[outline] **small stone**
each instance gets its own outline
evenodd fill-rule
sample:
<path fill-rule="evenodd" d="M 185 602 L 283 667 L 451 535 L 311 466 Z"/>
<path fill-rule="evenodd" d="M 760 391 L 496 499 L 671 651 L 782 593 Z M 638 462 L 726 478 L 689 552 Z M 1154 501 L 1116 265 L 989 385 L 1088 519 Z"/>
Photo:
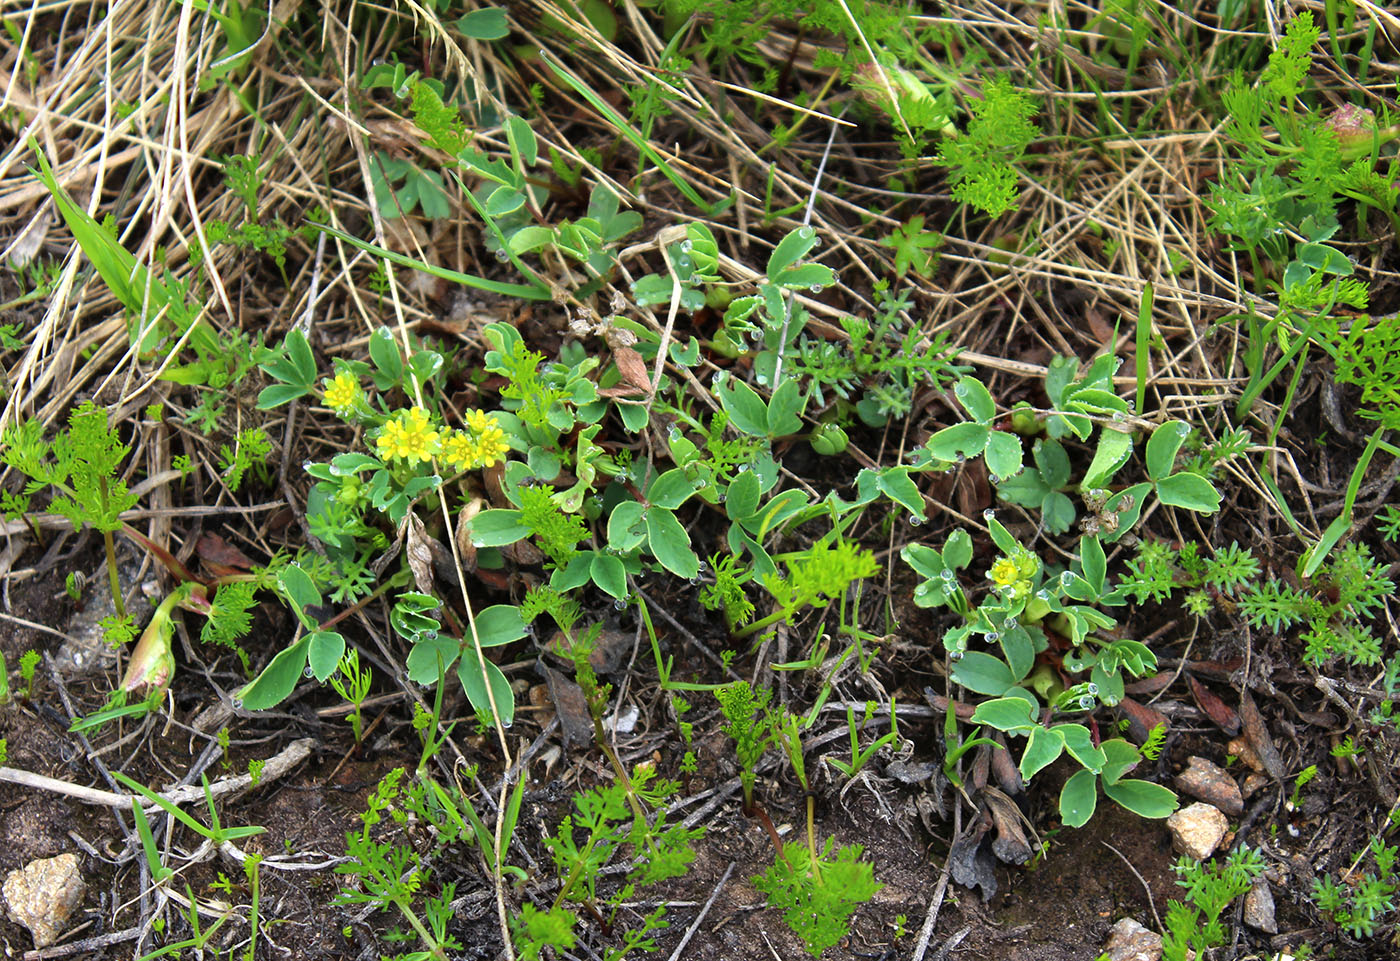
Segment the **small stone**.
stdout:
<path fill-rule="evenodd" d="M 1243 920 L 1245 924 L 1264 933 L 1272 935 L 1279 933 L 1275 915 L 1275 904 L 1271 889 L 1267 879 L 1259 878 L 1245 895 L 1243 910 Z"/>
<path fill-rule="evenodd" d="M 1257 772 L 1252 772 L 1245 777 L 1242 789 L 1242 793 L 1244 797 L 1251 797 L 1261 789 L 1269 785 L 1271 781 L 1267 776 Z"/>
<path fill-rule="evenodd" d="M 1133 918 L 1123 918 L 1112 926 L 1103 947 L 1103 956 L 1110 961 L 1159 961 L 1163 952 L 1161 936 L 1148 929 Z"/>
<path fill-rule="evenodd" d="M 1204 758 L 1193 756 L 1188 759 L 1186 768 L 1175 777 L 1176 787 L 1182 792 L 1214 806 L 1229 816 L 1237 817 L 1243 813 L 1244 807 L 1243 799 L 1239 786 L 1225 770 Z"/>
<path fill-rule="evenodd" d="M 0 889 L 12 918 L 31 932 L 36 948 L 41 949 L 54 943 L 81 902 L 85 892 L 85 883 L 80 873 L 78 857 L 70 852 L 57 857 L 33 861 L 23 868 L 10 872 Z"/>
<path fill-rule="evenodd" d="M 1251 744 L 1243 737 L 1238 737 L 1231 740 L 1227 746 L 1227 752 L 1231 755 L 1236 757 L 1253 771 L 1262 773 L 1264 769 L 1263 763 Z"/>
<path fill-rule="evenodd" d="M 1174 848 L 1180 853 L 1194 860 L 1203 861 L 1210 857 L 1224 838 L 1229 827 L 1227 818 L 1220 810 L 1208 804 L 1196 802 L 1172 814 L 1167 820 L 1167 827 L 1171 834 Z"/>

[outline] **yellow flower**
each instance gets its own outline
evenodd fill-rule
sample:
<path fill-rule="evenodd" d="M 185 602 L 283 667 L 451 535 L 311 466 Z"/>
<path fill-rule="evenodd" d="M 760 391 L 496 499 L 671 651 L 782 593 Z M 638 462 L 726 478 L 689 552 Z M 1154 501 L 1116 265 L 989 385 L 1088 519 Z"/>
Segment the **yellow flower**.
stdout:
<path fill-rule="evenodd" d="M 1020 568 L 1013 559 L 1006 557 L 1001 557 L 993 564 L 988 576 L 999 587 L 1006 587 L 1022 579 Z"/>
<path fill-rule="evenodd" d="M 473 409 L 466 414 L 465 423 L 475 448 L 475 462 L 473 466 L 490 467 L 504 458 L 509 449 L 509 445 L 496 417 L 478 409 Z"/>
<path fill-rule="evenodd" d="M 376 442 L 380 456 L 386 459 L 403 459 L 410 462 L 417 461 L 426 462 L 439 452 L 439 432 L 433 429 L 427 412 L 418 406 L 406 410 L 402 410 L 392 419 L 385 423 Z"/>
<path fill-rule="evenodd" d="M 332 378 L 325 381 L 324 402 L 338 414 L 349 412 L 360 398 L 361 390 L 358 379 L 349 371 L 342 371 Z"/>
<path fill-rule="evenodd" d="M 468 470 L 475 466 L 477 461 L 477 446 L 471 436 L 461 431 L 453 431 L 443 440 L 442 449 L 445 460 L 456 470 Z"/>

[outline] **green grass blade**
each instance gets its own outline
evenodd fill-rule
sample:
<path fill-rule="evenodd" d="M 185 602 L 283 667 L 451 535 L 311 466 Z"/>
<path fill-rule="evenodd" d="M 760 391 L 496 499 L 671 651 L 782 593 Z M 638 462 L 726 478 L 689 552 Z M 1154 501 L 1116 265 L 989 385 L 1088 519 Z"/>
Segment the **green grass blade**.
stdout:
<path fill-rule="evenodd" d="M 308 220 L 308 225 L 356 247 L 400 265 L 417 269 L 434 276 L 470 287 L 508 296 L 537 301 L 551 300 L 551 291 L 543 287 L 494 281 L 442 267 L 434 266 L 363 240 L 329 225 Z"/>
<path fill-rule="evenodd" d="M 711 204 L 704 201 L 689 182 L 679 175 L 663 155 L 659 152 L 644 138 L 615 110 L 594 91 L 576 78 L 554 59 L 547 51 L 540 50 L 541 57 L 556 75 L 580 95 L 622 135 L 658 167 L 661 171 L 682 193 L 693 204 L 707 216 L 713 216 L 715 211 Z"/>

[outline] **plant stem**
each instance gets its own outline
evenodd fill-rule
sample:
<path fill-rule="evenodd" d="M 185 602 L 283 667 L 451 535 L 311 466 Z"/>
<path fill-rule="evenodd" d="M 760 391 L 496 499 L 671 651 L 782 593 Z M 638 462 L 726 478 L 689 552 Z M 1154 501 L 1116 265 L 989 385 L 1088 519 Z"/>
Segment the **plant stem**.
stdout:
<path fill-rule="evenodd" d="M 110 526 L 104 526 L 103 534 L 110 588 L 118 618 L 125 619 L 127 615 L 121 591 L 116 559 L 113 532 Z M 103 521 L 107 519 L 109 508 L 109 497 L 108 478 L 103 476 L 99 478 L 99 491 L 101 502 Z"/>

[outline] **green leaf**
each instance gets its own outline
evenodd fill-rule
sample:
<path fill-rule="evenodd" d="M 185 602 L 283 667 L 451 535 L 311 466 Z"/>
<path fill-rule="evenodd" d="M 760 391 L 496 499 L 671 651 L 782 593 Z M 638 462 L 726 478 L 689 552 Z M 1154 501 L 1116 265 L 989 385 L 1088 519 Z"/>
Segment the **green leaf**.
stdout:
<path fill-rule="evenodd" d="M 273 707 L 289 696 L 302 676 L 307 661 L 309 646 L 309 637 L 304 637 L 295 644 L 278 653 L 256 679 L 235 694 L 235 701 L 241 701 L 243 708 L 250 710 L 263 710 Z"/>
<path fill-rule="evenodd" d="M 322 597 L 309 575 L 297 564 L 287 564 L 278 575 L 278 583 L 284 594 L 293 605 L 299 610 L 322 605 Z"/>
<path fill-rule="evenodd" d="M 506 11 L 498 8 L 481 8 L 470 12 L 456 21 L 455 26 L 466 36 L 472 39 L 483 41 L 492 41 L 504 39 L 509 33 Z"/>
<path fill-rule="evenodd" d="M 309 634 L 307 638 L 309 644 L 308 662 L 315 678 L 323 683 L 335 672 L 345 650 L 345 641 L 341 634 L 331 631 L 318 631 Z"/>
<path fill-rule="evenodd" d="M 1178 808 L 1178 799 L 1174 792 L 1164 786 L 1149 781 L 1134 779 L 1124 779 L 1111 784 L 1105 782 L 1104 789 L 1107 796 L 1122 806 L 1144 818 L 1166 818 Z"/>
<path fill-rule="evenodd" d="M 728 486 L 726 498 L 726 512 L 732 520 L 742 520 L 752 517 L 757 512 L 760 494 L 760 480 L 754 471 L 745 471 L 737 476 Z"/>
<path fill-rule="evenodd" d="M 476 613 L 475 620 L 477 637 L 482 647 L 490 647 L 503 645 L 524 637 L 528 631 L 517 606 L 501 604 L 487 607 Z"/>
<path fill-rule="evenodd" d="M 1177 454 L 1190 432 L 1190 426 L 1180 420 L 1173 420 L 1161 425 L 1154 430 L 1146 445 L 1145 457 L 1148 476 L 1155 482 L 1159 482 L 1167 478 L 1172 472 Z"/>
<path fill-rule="evenodd" d="M 952 667 L 950 673 L 952 678 L 957 684 L 977 693 L 994 696 L 1000 696 L 1016 684 L 1017 679 L 1007 664 L 998 658 L 980 651 L 967 651 Z"/>
<path fill-rule="evenodd" d="M 1077 516 L 1073 501 L 1066 495 L 1058 491 L 1053 491 L 1046 496 L 1041 506 L 1042 516 L 1046 529 L 1051 532 L 1057 534 L 1067 532 Z"/>
<path fill-rule="evenodd" d="M 926 445 L 931 456 L 936 460 L 950 462 L 981 455 L 987 444 L 991 433 L 989 428 L 977 423 L 965 422 L 942 429 L 930 437 Z"/>
<path fill-rule="evenodd" d="M 919 543 L 911 543 L 905 545 L 901 550 L 901 557 L 919 574 L 928 579 L 938 581 L 942 580 L 940 575 L 945 566 L 943 555 L 935 549 L 927 545 Z"/>
<path fill-rule="evenodd" d="M 1103 426 L 1100 431 L 1099 442 L 1094 457 L 1081 485 L 1086 490 L 1104 486 L 1109 480 L 1123 465 L 1131 454 L 1133 446 L 1132 435 Z"/>
<path fill-rule="evenodd" d="M 381 326 L 372 333 L 369 342 L 370 359 L 376 368 L 384 377 L 387 384 L 396 385 L 403 376 L 403 359 L 398 345 L 388 327 Z"/>
<path fill-rule="evenodd" d="M 650 504 L 670 510 L 678 508 L 695 493 L 695 486 L 682 468 L 674 468 L 659 475 L 646 489 L 645 496 Z"/>
<path fill-rule="evenodd" d="M 530 535 L 530 528 L 523 524 L 521 511 L 511 509 L 489 509 L 480 512 L 469 520 L 472 545 L 479 547 L 498 547 L 516 542 Z"/>
<path fill-rule="evenodd" d="M 808 226 L 796 229 L 788 233 L 775 248 L 768 261 L 766 273 L 770 282 L 779 283 L 779 274 L 807 255 L 817 243 L 815 230 Z"/>
<path fill-rule="evenodd" d="M 497 219 L 512 213 L 525 205 L 526 197 L 522 191 L 512 186 L 499 186 L 493 190 L 486 200 L 485 207 L 487 214 L 491 217 Z"/>
<path fill-rule="evenodd" d="M 980 703 L 971 719 L 973 724 L 984 724 L 1003 731 L 1017 731 L 1042 730 L 1032 717 L 1032 706 L 1021 697 L 1003 697 Z"/>
<path fill-rule="evenodd" d="M 1157 494 L 1162 503 L 1206 514 L 1213 513 L 1220 507 L 1221 496 L 1205 478 L 1193 473 L 1179 473 L 1170 476 L 1157 483 Z"/>
<path fill-rule="evenodd" d="M 822 288 L 833 286 L 836 282 L 835 272 L 829 267 L 823 264 L 810 263 L 783 270 L 774 279 L 774 283 L 786 288 L 807 290 L 815 293 Z"/>
<path fill-rule="evenodd" d="M 1094 745 L 1091 733 L 1086 726 L 1074 723 L 1057 724 L 1054 729 L 1063 737 L 1066 751 L 1089 771 L 1097 774 L 1102 768 L 1106 760 L 1104 752 Z"/>
<path fill-rule="evenodd" d="M 999 641 L 1013 675 L 1019 680 L 1025 678 L 1030 672 L 1034 664 L 1035 652 L 1033 641 L 1027 630 L 1018 623 L 1002 632 Z"/>
<path fill-rule="evenodd" d="M 1066 486 L 1069 482 L 1071 474 L 1071 465 L 1067 454 L 1062 444 L 1053 438 L 1036 440 L 1033 450 L 1033 457 L 1042 477 L 1044 484 L 1052 490 L 1057 490 Z"/>
<path fill-rule="evenodd" d="M 1106 576 L 1106 556 L 1097 536 L 1089 536 L 1081 539 L 1080 545 L 1082 566 L 1085 578 L 1093 591 L 1093 596 L 1097 597 L 1103 593 Z"/>
<path fill-rule="evenodd" d="M 455 662 L 461 651 L 461 645 L 456 638 L 440 635 L 434 638 L 421 638 L 414 643 L 405 661 L 410 680 L 417 684 L 428 685 L 436 683 L 439 677 L 439 670 L 445 673 Z"/>
<path fill-rule="evenodd" d="M 984 454 L 986 465 L 996 482 L 1013 477 L 1022 471 L 1023 453 L 1020 436 L 1014 433 L 1002 431 L 991 431 Z"/>
<path fill-rule="evenodd" d="M 1065 825 L 1076 828 L 1081 827 L 1091 819 L 1096 806 L 1097 794 L 1097 776 L 1090 771 L 1082 770 L 1077 772 L 1068 779 L 1062 790 L 1059 803 L 1060 814 Z"/>
<path fill-rule="evenodd" d="M 490 712 L 491 701 L 487 693 L 488 682 L 500 715 L 499 719 L 503 725 L 509 725 L 513 722 L 514 706 L 513 693 L 507 680 L 497 666 L 489 660 L 484 660 L 485 674 L 483 678 L 481 662 L 470 652 L 457 663 L 458 678 L 473 708 L 480 712 Z"/>
<path fill-rule="evenodd" d="M 682 578 L 691 579 L 698 576 L 699 559 L 691 548 L 687 533 L 672 512 L 656 507 L 646 510 L 646 524 L 648 544 L 651 553 L 665 569 Z"/>
<path fill-rule="evenodd" d="M 996 415 L 996 405 L 988 389 L 976 378 L 964 375 L 955 386 L 954 393 L 959 404 L 980 424 L 989 425 Z"/>
<path fill-rule="evenodd" d="M 538 143 L 535 134 L 527 121 L 521 117 L 515 115 L 511 115 L 506 118 L 505 127 L 509 141 L 514 149 L 518 152 L 525 166 L 533 166 L 538 160 Z"/>
<path fill-rule="evenodd" d="M 1106 787 L 1118 781 L 1141 761 L 1141 755 L 1135 746 L 1120 738 L 1101 741 L 1100 748 L 1105 756 L 1106 760 L 1100 775 Z"/>
<path fill-rule="evenodd" d="M 298 385 L 276 384 L 267 387 L 260 391 L 256 401 L 256 407 L 260 410 L 269 410 L 290 402 L 311 393 L 312 388 Z"/>
<path fill-rule="evenodd" d="M 639 546 L 646 537 L 645 527 L 642 522 L 644 511 L 643 505 L 635 501 L 623 501 L 615 506 L 609 518 L 607 530 L 609 547 L 620 552 L 628 552 Z"/>
<path fill-rule="evenodd" d="M 759 395 L 745 383 L 730 374 L 723 378 L 720 384 L 716 386 L 716 393 L 724 410 L 728 413 L 732 425 L 742 432 L 759 437 L 768 437 L 768 413 L 767 406 Z"/>
<path fill-rule="evenodd" d="M 793 378 L 783 381 L 773 393 L 768 403 L 766 419 L 768 436 L 776 438 L 797 433 L 803 429 L 803 424 L 800 416 L 806 405 L 808 395 L 801 390 L 797 379 Z"/>
<path fill-rule="evenodd" d="M 945 543 L 943 554 L 944 561 L 947 566 L 956 570 L 964 568 L 969 564 L 972 558 L 973 548 L 971 537 L 965 529 L 959 527 L 950 535 Z"/>
<path fill-rule="evenodd" d="M 922 521 L 927 519 L 923 497 L 906 468 L 892 468 L 877 474 L 877 487 L 894 501 L 906 509 L 915 517 Z"/>
<path fill-rule="evenodd" d="M 1062 736 L 1054 730 L 1037 725 L 1031 730 L 1026 748 L 1022 756 L 1019 767 L 1022 778 L 1027 781 L 1031 780 L 1035 774 L 1057 759 L 1063 751 L 1064 744 Z"/>
<path fill-rule="evenodd" d="M 614 598 L 621 599 L 627 597 L 626 574 L 625 567 L 621 559 L 615 556 L 599 552 L 594 555 L 591 565 L 591 579 L 598 587 Z"/>

